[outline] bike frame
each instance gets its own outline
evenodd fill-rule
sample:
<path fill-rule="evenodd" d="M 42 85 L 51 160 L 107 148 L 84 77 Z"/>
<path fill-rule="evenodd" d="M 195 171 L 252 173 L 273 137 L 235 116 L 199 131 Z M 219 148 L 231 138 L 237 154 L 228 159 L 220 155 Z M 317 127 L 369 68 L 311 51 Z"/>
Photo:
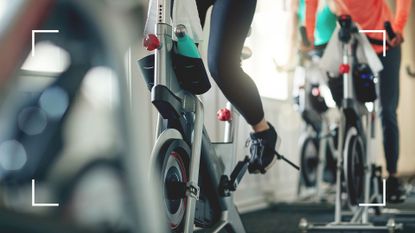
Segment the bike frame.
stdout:
<path fill-rule="evenodd" d="M 343 99 L 341 109 L 340 107 L 341 112 L 338 142 L 339 147 L 338 152 L 336 189 L 335 210 L 335 218 L 334 223 L 341 223 L 343 214 L 341 207 L 342 206 L 341 201 L 341 175 L 346 159 L 347 153 L 344 152 L 346 128 L 346 121 L 347 111 L 352 112 L 358 116 L 360 123 L 362 123 L 363 117 L 367 117 L 367 123 L 366 128 L 362 128 L 365 140 L 366 149 L 365 147 L 364 166 L 365 171 L 364 180 L 365 180 L 364 187 L 364 203 L 370 203 L 370 189 L 371 169 L 369 159 L 370 155 L 369 150 L 371 138 L 374 138 L 374 122 L 376 114 L 375 111 L 369 113 L 364 106 L 359 106 L 363 104 L 356 101 L 356 99 L 353 86 L 352 69 L 342 75 L 343 87 Z M 342 41 L 342 64 L 347 64 L 351 66 L 352 62 L 352 43 L 355 39 L 352 34 L 356 32 L 351 32 L 353 37 L 346 43 Z M 357 223 L 368 224 L 368 206 L 357 207 L 352 218 L 351 223 Z M 363 112 L 359 112 L 359 110 L 363 110 Z"/>
<path fill-rule="evenodd" d="M 184 232 L 189 233 L 193 232 L 194 228 L 195 209 L 197 201 L 199 197 L 199 188 L 198 183 L 201 160 L 206 164 L 209 178 L 212 180 L 214 187 L 219 187 L 221 176 L 225 174 L 225 170 L 229 170 L 226 165 L 233 166 L 233 164 L 226 163 L 215 153 L 224 154 L 230 151 L 234 154 L 233 143 L 233 128 L 231 123 L 227 123 L 225 132 L 226 136 L 225 143 L 211 143 L 204 129 L 204 114 L 203 105 L 200 99 L 196 96 L 188 92 L 182 90 L 179 85 L 172 67 L 172 56 L 173 45 L 172 34 L 173 28 L 170 23 L 171 15 L 170 11 L 172 2 L 171 0 L 157 0 L 157 13 L 156 34 L 160 41 L 160 47 L 155 51 L 155 61 L 154 86 L 151 91 L 152 102 L 154 101 L 163 87 L 169 90 L 181 100 L 180 112 L 191 113 L 194 115 L 191 143 L 191 150 L 189 180 L 187 186 L 188 191 L 186 195 L 188 195 L 186 206 Z M 245 232 L 243 225 L 235 206 L 234 206 L 232 197 L 222 197 L 217 190 L 213 193 L 219 201 L 221 212 L 220 221 L 213 226 L 209 231 L 214 232 L 218 232 L 225 227 L 232 232 Z M 157 158 L 158 151 L 163 143 L 172 138 L 183 139 L 183 135 L 175 129 L 167 129 L 164 125 L 164 120 L 169 120 L 168 117 L 163 117 L 159 109 L 156 132 L 157 140 L 152 153 L 153 162 L 156 156 Z"/>
<path fill-rule="evenodd" d="M 322 133 L 319 140 L 319 163 L 317 169 L 317 184 L 316 182 L 317 189 L 317 193 L 316 193 L 318 200 L 323 200 L 322 186 L 323 184 L 324 167 L 326 163 L 326 153 L 327 149 L 330 150 L 332 156 L 336 155 L 338 152 L 334 145 L 334 140 L 331 134 L 328 117 L 326 113 L 325 113 L 321 115 L 323 119 L 322 122 L 322 127 L 321 131 Z"/>

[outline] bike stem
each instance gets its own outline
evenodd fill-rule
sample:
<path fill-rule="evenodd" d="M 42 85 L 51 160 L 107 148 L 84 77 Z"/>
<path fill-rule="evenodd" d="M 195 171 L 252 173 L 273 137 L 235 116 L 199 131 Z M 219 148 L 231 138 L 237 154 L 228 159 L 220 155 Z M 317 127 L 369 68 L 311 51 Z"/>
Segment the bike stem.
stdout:
<path fill-rule="evenodd" d="M 335 212 L 335 216 L 334 223 L 340 223 L 342 219 L 341 198 L 341 178 L 343 166 L 343 148 L 345 131 L 346 123 L 345 115 L 341 113 L 339 124 L 339 133 L 338 142 L 337 157 L 336 182 Z M 343 113 L 349 99 L 353 98 L 352 87 L 351 71 L 350 70 L 347 72 L 342 74 L 343 88 L 343 99 L 342 106 L 340 110 Z M 351 48 L 350 44 L 351 38 L 351 34 L 350 34 L 347 40 L 340 39 L 341 43 L 342 51 L 342 64 L 349 65 L 350 63 L 350 58 Z M 343 32 L 351 33 L 352 30 L 347 28 L 342 28 L 339 30 L 344 30 Z M 341 33 L 341 31 L 338 32 Z"/>
<path fill-rule="evenodd" d="M 235 130 L 233 121 L 236 119 L 232 119 L 230 120 L 225 122 L 224 140 L 225 143 L 232 143 L 234 140 L 234 130 Z M 229 102 L 227 102 L 226 107 L 232 114 L 233 112 L 233 107 L 231 103 Z"/>
<path fill-rule="evenodd" d="M 184 110 L 194 113 L 194 124 L 191 151 L 191 158 L 189 166 L 189 179 L 186 185 L 186 195 L 188 196 L 186 206 L 184 230 L 185 233 L 189 233 L 193 232 L 195 213 L 196 203 L 199 198 L 200 188 L 199 190 L 198 182 L 200 166 L 202 137 L 204 117 L 203 105 L 199 98 L 190 94 L 189 95 L 185 94 L 182 98 L 187 99 L 181 103 L 187 106 L 183 106 Z M 172 51 L 173 47 L 171 17 L 171 9 L 172 0 L 152 0 L 157 2 L 157 13 L 156 34 L 160 42 L 160 46 L 155 53 L 155 71 L 153 92 L 154 88 L 161 85 L 166 87 L 174 93 L 179 93 L 181 89 L 176 80 L 174 72 L 172 68 L 172 59 L 170 55 Z M 163 117 L 158 113 L 157 131 L 156 133 L 158 137 L 163 129 Z"/>
<path fill-rule="evenodd" d="M 154 0 L 157 1 L 157 11 L 158 13 L 157 18 L 158 20 L 155 26 L 156 34 L 160 41 L 161 45 L 155 52 L 154 75 L 154 86 L 158 85 L 162 85 L 167 86 L 167 80 L 169 80 L 168 63 L 172 64 L 171 63 L 170 56 L 168 56 L 172 49 L 172 26 L 168 22 L 171 16 L 170 12 L 171 4 L 170 0 Z M 156 135 L 156 140 L 162 132 L 163 128 L 163 118 L 159 113 L 157 118 Z"/>
<path fill-rule="evenodd" d="M 158 16 L 157 14 L 156 34 L 160 41 L 162 46 L 156 50 L 155 57 L 155 70 L 154 85 L 164 85 L 168 86 L 168 82 L 170 73 L 167 67 L 171 61 L 170 56 L 168 56 L 171 51 L 173 46 L 172 39 L 172 27 L 169 22 L 171 17 L 170 8 L 171 10 L 171 0 L 157 0 Z"/>

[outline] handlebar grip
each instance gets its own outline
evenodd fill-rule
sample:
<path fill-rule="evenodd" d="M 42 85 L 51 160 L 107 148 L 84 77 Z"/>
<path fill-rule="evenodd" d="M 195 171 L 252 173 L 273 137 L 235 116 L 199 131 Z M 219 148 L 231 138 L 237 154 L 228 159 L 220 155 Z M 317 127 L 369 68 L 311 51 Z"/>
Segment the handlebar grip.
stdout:
<path fill-rule="evenodd" d="M 311 44 L 309 40 L 308 41 L 307 32 L 305 26 L 302 26 L 299 28 L 302 42 L 304 46 L 309 47 Z"/>
<path fill-rule="evenodd" d="M 388 21 L 387 20 L 384 24 L 384 27 L 387 33 L 389 38 L 392 39 L 394 39 L 396 37 L 396 33 L 394 32 L 390 22 Z"/>

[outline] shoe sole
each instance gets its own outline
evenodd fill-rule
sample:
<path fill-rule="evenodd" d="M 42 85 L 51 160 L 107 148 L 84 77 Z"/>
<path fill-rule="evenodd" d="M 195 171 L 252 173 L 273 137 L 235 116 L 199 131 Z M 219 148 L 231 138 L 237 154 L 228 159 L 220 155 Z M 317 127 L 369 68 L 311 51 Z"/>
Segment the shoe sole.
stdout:
<path fill-rule="evenodd" d="M 405 202 L 406 198 L 407 198 L 406 195 L 402 195 L 400 196 L 392 195 L 394 196 L 387 197 L 387 202 L 393 204 L 399 204 Z"/>

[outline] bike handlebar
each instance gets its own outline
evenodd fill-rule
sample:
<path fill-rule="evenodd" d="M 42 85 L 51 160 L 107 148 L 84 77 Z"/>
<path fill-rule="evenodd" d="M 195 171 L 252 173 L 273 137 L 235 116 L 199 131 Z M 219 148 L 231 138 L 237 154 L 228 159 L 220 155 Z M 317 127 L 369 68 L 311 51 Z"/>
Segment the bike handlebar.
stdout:
<path fill-rule="evenodd" d="M 384 21 L 384 27 L 388 35 L 389 39 L 394 39 L 396 36 L 396 34 L 393 29 L 391 25 L 390 21 L 386 21 L 385 23 Z"/>
<path fill-rule="evenodd" d="M 306 27 L 304 26 L 302 26 L 299 28 L 302 42 L 304 46 L 309 47 L 311 44 L 307 36 L 307 34 Z"/>

